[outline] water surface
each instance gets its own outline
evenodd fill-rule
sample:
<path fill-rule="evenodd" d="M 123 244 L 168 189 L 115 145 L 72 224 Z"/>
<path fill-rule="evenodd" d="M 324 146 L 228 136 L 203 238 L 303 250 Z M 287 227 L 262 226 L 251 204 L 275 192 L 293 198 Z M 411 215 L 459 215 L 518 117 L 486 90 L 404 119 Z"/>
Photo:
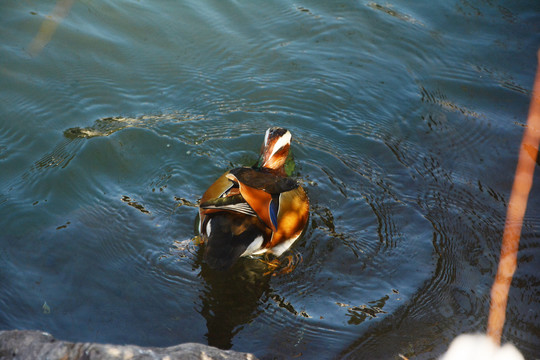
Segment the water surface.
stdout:
<path fill-rule="evenodd" d="M 0 4 L 0 226 L 0 329 L 40 329 L 64 340 L 161 346 L 193 341 L 253 353 L 262 358 L 397 358 L 398 354 L 428 359 L 437 357 L 460 332 L 485 332 L 491 286 L 496 269 L 503 226 L 521 138 L 525 125 L 540 38 L 540 5 L 533 1 L 300 1 L 50 1 L 31 1 Z M 197 201 L 212 181 L 229 168 L 255 163 L 266 128 L 281 125 L 293 132 L 294 176 L 303 184 L 311 199 L 311 216 L 307 232 L 288 254 L 303 259 L 292 273 L 272 277 L 258 260 L 243 259 L 231 273 L 223 274 L 208 270 L 193 239 Z M 511 341 L 530 359 L 540 353 L 539 309 L 540 179 L 537 171 L 526 215 L 503 341 Z"/>

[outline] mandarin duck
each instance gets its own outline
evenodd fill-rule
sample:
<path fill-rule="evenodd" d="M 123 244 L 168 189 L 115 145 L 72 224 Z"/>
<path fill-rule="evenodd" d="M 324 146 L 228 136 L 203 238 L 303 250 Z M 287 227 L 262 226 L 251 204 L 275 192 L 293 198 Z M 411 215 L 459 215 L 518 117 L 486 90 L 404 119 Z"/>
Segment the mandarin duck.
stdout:
<path fill-rule="evenodd" d="M 268 253 L 279 256 L 284 252 L 299 238 L 306 226 L 309 215 L 309 200 L 303 188 L 294 180 L 286 176 L 284 166 L 289 153 L 291 137 L 291 133 L 284 128 L 273 127 L 266 131 L 259 161 L 255 166 L 235 168 L 226 172 L 214 182 L 202 196 L 199 208 L 199 233 L 206 246 L 204 253 L 204 260 L 213 269 L 224 270 L 230 268 L 239 257 Z"/>

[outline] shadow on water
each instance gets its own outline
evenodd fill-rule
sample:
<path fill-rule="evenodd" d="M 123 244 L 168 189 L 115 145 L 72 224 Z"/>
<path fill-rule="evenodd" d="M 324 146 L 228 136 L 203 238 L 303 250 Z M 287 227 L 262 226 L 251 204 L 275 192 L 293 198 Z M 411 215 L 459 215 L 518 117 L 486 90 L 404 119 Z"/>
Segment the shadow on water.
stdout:
<path fill-rule="evenodd" d="M 206 319 L 207 332 L 205 336 L 209 345 L 224 349 L 232 349 L 234 337 L 247 326 L 264 311 L 264 306 L 269 300 L 273 300 L 278 306 L 295 316 L 306 316 L 302 312 L 298 312 L 292 305 L 274 291 L 270 285 L 271 277 L 279 274 L 280 265 L 276 270 L 269 266 L 263 258 L 240 258 L 228 271 L 217 271 L 210 268 L 203 260 L 203 245 L 197 251 L 195 262 L 195 267 L 200 268 L 199 276 L 204 280 L 204 287 L 198 295 L 201 302 L 198 312 Z"/>
<path fill-rule="evenodd" d="M 230 349 L 233 345 L 233 338 L 243 327 L 251 322 L 261 311 L 260 306 L 261 302 L 265 302 L 271 291 L 269 281 L 271 276 L 265 274 L 267 270 L 267 265 L 256 259 L 240 259 L 230 270 L 223 272 L 212 270 L 202 260 L 202 251 L 199 251 L 197 262 L 201 270 L 199 274 L 205 281 L 205 286 L 199 295 L 201 301 L 200 314 L 205 318 L 207 329 L 206 337 L 209 345 L 224 349 Z"/>

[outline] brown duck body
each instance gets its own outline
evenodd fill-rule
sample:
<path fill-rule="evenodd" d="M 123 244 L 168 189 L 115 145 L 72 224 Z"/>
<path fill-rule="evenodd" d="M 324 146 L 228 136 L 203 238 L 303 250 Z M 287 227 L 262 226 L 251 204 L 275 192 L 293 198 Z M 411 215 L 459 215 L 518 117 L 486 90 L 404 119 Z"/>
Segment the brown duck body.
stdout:
<path fill-rule="evenodd" d="M 210 266 L 217 269 L 228 269 L 239 257 L 267 253 L 278 256 L 288 249 L 301 235 L 307 223 L 309 215 L 309 201 L 303 188 L 294 180 L 285 176 L 283 167 L 290 147 L 290 134 L 286 129 L 272 128 L 266 132 L 261 154 L 261 159 L 258 166 L 236 168 L 226 172 L 211 185 L 202 197 L 199 210 L 200 214 L 199 232 L 206 243 L 205 260 Z"/>

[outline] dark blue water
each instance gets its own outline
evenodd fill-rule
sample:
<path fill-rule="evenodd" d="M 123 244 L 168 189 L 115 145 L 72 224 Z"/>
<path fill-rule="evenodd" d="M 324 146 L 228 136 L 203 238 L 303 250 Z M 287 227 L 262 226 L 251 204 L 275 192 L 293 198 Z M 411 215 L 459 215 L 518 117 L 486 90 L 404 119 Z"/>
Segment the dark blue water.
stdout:
<path fill-rule="evenodd" d="M 65 340 L 161 346 L 193 341 L 249 352 L 263 358 L 396 358 L 399 353 L 424 360 L 444 352 L 452 338 L 463 332 L 485 332 L 489 307 L 489 294 L 498 261 L 500 241 L 521 138 L 525 126 L 540 39 L 540 3 L 533 1 L 464 0 L 440 1 L 151 1 L 32 1 L 2 1 L 0 15 L 0 329 L 41 329 Z M 281 125 L 293 133 L 294 175 L 303 184 L 311 199 L 311 216 L 307 232 L 289 253 L 302 260 L 292 273 L 271 277 L 261 262 L 245 258 L 231 273 L 221 274 L 208 270 L 193 239 L 198 198 L 228 168 L 255 163 L 266 128 Z M 503 342 L 512 341 L 529 359 L 540 354 L 540 176 L 537 169 L 525 220 L 516 273 L 512 285 Z"/>

